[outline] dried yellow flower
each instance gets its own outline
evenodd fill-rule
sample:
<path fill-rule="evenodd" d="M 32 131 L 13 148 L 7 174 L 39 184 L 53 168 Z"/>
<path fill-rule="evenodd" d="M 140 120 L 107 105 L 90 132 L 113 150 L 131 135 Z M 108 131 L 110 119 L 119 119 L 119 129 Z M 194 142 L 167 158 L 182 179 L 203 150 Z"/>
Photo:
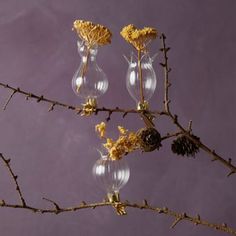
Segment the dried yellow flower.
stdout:
<path fill-rule="evenodd" d="M 122 126 L 118 126 L 118 129 L 121 135 L 125 135 L 126 134 L 128 130 L 127 130 L 123 127 Z"/>
<path fill-rule="evenodd" d="M 109 150 L 110 149 L 113 147 L 115 142 L 110 138 L 107 138 L 106 143 L 102 145 L 105 147 L 105 148 Z"/>
<path fill-rule="evenodd" d="M 100 137 L 103 138 L 105 137 L 106 130 L 106 126 L 105 122 L 101 122 L 101 123 L 96 125 L 95 128 L 95 129 L 99 134 Z"/>
<path fill-rule="evenodd" d="M 147 44 L 151 41 L 157 37 L 157 31 L 155 28 L 147 27 L 146 27 L 142 29 L 138 29 L 132 24 L 131 24 L 124 27 L 123 28 L 120 33 L 123 38 L 128 42 L 134 46 L 137 50 L 142 51 L 146 51 Z"/>
<path fill-rule="evenodd" d="M 125 155 L 134 151 L 138 149 L 140 149 L 140 140 L 138 135 L 139 134 L 134 132 L 130 132 L 122 126 L 118 126 L 119 134 L 119 136 L 116 141 L 110 138 L 106 138 L 106 142 L 103 145 L 107 150 L 110 159 L 113 160 L 118 160 L 122 158 Z M 106 125 L 104 122 L 100 122 L 102 123 L 95 125 L 95 129 L 99 134 L 100 137 L 103 138 L 107 135 L 105 135 L 106 129 Z"/>
<path fill-rule="evenodd" d="M 118 148 L 114 146 L 115 147 L 112 147 L 109 151 L 109 157 L 112 158 L 110 159 L 115 161 L 116 160 L 120 160 L 122 157 L 124 153 L 122 149 L 118 149 Z"/>
<path fill-rule="evenodd" d="M 120 133 L 118 139 L 115 141 L 109 138 L 107 138 L 106 142 L 104 145 L 104 147 L 108 150 L 109 156 L 111 160 L 118 160 L 122 158 L 123 156 L 136 150 L 140 148 L 138 136 L 133 132 L 128 132 L 128 130 L 123 127 L 119 126 L 118 125 L 118 129 Z"/>
<path fill-rule="evenodd" d="M 85 104 L 82 104 L 83 108 L 82 111 L 81 116 L 89 116 L 93 114 L 96 110 L 97 106 L 96 100 L 94 99 L 88 99 Z"/>
<path fill-rule="evenodd" d="M 97 44 L 97 45 L 101 46 L 103 45 L 110 44 L 111 42 L 111 40 L 112 34 L 108 28 L 99 24 L 94 24 L 93 22 L 80 20 L 75 20 L 73 26 L 73 30 L 77 30 L 76 31 L 79 37 L 87 43 L 87 46 L 91 47 Z"/>

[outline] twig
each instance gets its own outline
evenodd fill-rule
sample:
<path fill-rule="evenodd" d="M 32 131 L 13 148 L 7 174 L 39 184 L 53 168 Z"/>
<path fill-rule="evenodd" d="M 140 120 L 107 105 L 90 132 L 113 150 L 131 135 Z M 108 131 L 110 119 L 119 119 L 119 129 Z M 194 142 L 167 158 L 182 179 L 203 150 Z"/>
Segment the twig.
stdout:
<path fill-rule="evenodd" d="M 162 47 L 161 50 L 163 52 L 164 56 L 164 63 L 161 63 L 161 65 L 164 69 L 164 76 L 165 80 L 164 85 L 164 108 L 165 112 L 169 113 L 170 108 L 169 107 L 170 100 L 169 99 L 169 88 L 171 85 L 169 81 L 169 73 L 171 69 L 169 68 L 168 63 L 168 59 L 167 52 L 171 49 L 166 47 L 166 37 L 163 33 L 161 36 L 162 42 L 163 49 Z"/>
<path fill-rule="evenodd" d="M 184 218 L 181 214 L 180 216 L 176 217 L 170 228 L 172 228 L 172 229 L 181 221 L 185 219 L 185 216 Z M 185 213 L 185 215 L 186 215 L 186 214 Z"/>
<path fill-rule="evenodd" d="M 14 173 L 10 166 L 10 159 L 7 159 L 0 153 L 1 158 L 5 164 L 9 172 L 15 183 L 17 191 L 21 201 L 21 204 L 10 204 L 3 200 L 0 201 L 0 207 L 20 209 L 23 209 L 31 211 L 35 213 L 52 213 L 57 214 L 65 212 L 72 212 L 80 210 L 89 208 L 94 209 L 98 207 L 111 206 L 116 209 L 118 214 L 122 215 L 126 214 L 126 210 L 124 213 L 124 209 L 128 207 L 132 208 L 143 209 L 154 211 L 160 214 L 164 214 L 168 216 L 174 217 L 175 220 L 171 226 L 173 229 L 179 222 L 183 220 L 188 221 L 196 225 L 201 225 L 231 234 L 236 236 L 236 230 L 230 227 L 226 224 L 217 224 L 211 223 L 205 220 L 202 220 L 199 215 L 195 217 L 190 216 L 185 213 L 181 214 L 177 212 L 170 210 L 166 207 L 161 208 L 159 207 L 154 207 L 148 204 L 148 200 L 143 200 L 143 204 L 131 203 L 128 201 L 120 202 L 116 202 L 112 203 L 107 201 L 87 204 L 87 203 L 83 201 L 77 206 L 70 207 L 64 208 L 60 207 L 59 204 L 52 200 L 43 197 L 43 199 L 53 204 L 54 208 L 47 209 L 34 207 L 27 204 L 26 203 L 21 192 L 20 187 L 17 181 L 17 177 Z M 121 207 L 122 212 L 118 211 Z"/>
<path fill-rule="evenodd" d="M 78 211 L 82 209 L 87 209 L 89 208 L 94 209 L 98 207 L 111 206 L 116 209 L 118 215 L 125 215 L 126 213 L 125 209 L 128 207 L 132 208 L 150 210 L 155 212 L 159 214 L 164 214 L 171 217 L 174 217 L 174 221 L 171 226 L 173 229 L 179 222 L 183 220 L 188 221 L 196 225 L 201 225 L 231 234 L 236 236 L 236 230 L 230 227 L 226 223 L 220 224 L 211 223 L 201 219 L 200 215 L 197 215 L 197 217 L 193 217 L 184 213 L 182 214 L 171 210 L 166 207 L 155 207 L 150 205 L 146 199 L 144 199 L 142 204 L 132 203 L 128 201 L 120 202 L 111 202 L 106 200 L 102 202 L 92 203 L 87 203 L 82 201 L 79 205 L 65 208 L 60 207 L 57 202 L 43 197 L 43 199 L 53 204 L 54 208 L 40 208 L 28 205 L 25 201 L 21 192 L 20 187 L 17 181 L 17 177 L 14 173 L 10 166 L 10 159 L 7 159 L 0 153 L 1 158 L 5 164 L 11 176 L 14 180 L 18 194 L 21 200 L 21 204 L 9 204 L 4 200 L 0 200 L 0 207 L 20 209 L 23 209 L 31 211 L 35 213 L 52 213 L 57 214 L 65 212 L 71 212 Z"/>
<path fill-rule="evenodd" d="M 12 92 L 6 102 L 3 107 L 3 110 L 7 110 L 6 109 L 10 101 L 16 92 L 16 90 L 12 91 Z"/>
<path fill-rule="evenodd" d="M 158 214 L 164 214 L 171 217 L 175 219 L 171 227 L 175 227 L 180 221 L 184 220 L 194 224 L 195 225 L 200 225 L 220 231 L 222 231 L 232 235 L 236 235 L 236 230 L 230 227 L 226 224 L 217 224 L 206 221 L 201 219 L 199 215 L 195 217 L 186 214 L 186 213 L 182 214 L 171 210 L 166 207 L 157 207 L 149 205 L 146 200 L 145 204 L 131 203 L 129 201 L 119 202 L 122 207 L 129 208 L 134 208 L 144 210 L 148 210 L 156 212 Z M 87 203 L 83 202 L 83 204 L 78 204 L 80 205 L 64 208 L 59 207 L 58 204 L 51 200 L 45 199 L 54 204 L 55 208 L 43 209 L 45 208 L 39 208 L 27 205 L 24 206 L 20 205 L 9 204 L 2 200 L 2 203 L 0 203 L 0 207 L 10 208 L 23 209 L 31 211 L 35 213 L 50 213 L 55 214 L 78 211 L 84 209 L 95 209 L 98 207 L 103 207 L 108 206 L 117 207 L 117 202 L 114 203 L 106 201 L 105 202 Z"/>
<path fill-rule="evenodd" d="M 165 68 L 167 78 L 165 80 L 165 90 L 168 90 L 164 93 L 166 94 L 164 103 L 166 104 L 167 110 L 161 111 L 147 111 L 152 115 L 164 115 L 170 118 L 173 122 L 180 130 L 183 133 L 188 136 L 197 144 L 199 144 L 199 147 L 205 151 L 213 157 L 213 160 L 217 160 L 222 164 L 229 168 L 230 170 L 229 174 L 226 176 L 230 176 L 235 173 L 236 173 L 236 166 L 235 166 L 230 162 L 226 160 L 217 154 L 216 154 L 214 150 L 212 150 L 204 144 L 200 142 L 201 141 L 195 139 L 189 134 L 188 130 L 184 129 L 182 125 L 178 122 L 178 117 L 170 112 L 168 98 L 169 91 L 168 93 L 169 86 L 167 86 L 169 77 L 168 75 L 170 70 L 168 66 L 168 61 L 166 61 L 164 66 L 167 65 L 167 68 Z M 43 101 L 52 105 L 49 109 L 51 111 L 53 110 L 55 106 L 59 106 L 69 110 L 73 110 L 77 113 L 76 114 L 80 113 L 84 109 L 70 105 L 65 104 L 58 101 L 53 100 L 46 98 L 43 96 L 38 96 L 32 93 L 24 91 L 19 88 L 15 88 L 6 84 L 0 82 L 0 86 L 4 88 L 6 88 L 14 92 L 14 94 L 17 93 L 24 95 L 28 100 L 30 98 L 35 99 L 39 102 Z M 123 109 L 118 107 L 114 108 L 106 108 L 104 107 L 100 108 L 96 108 L 96 110 L 93 114 L 98 114 L 98 112 L 108 112 L 110 118 L 113 113 L 122 113 L 123 117 L 124 117 L 128 114 L 139 114 L 139 116 L 142 111 L 141 111 L 134 109 Z M 169 51 L 169 49 L 164 49 L 161 51 L 165 52 Z M 169 137 L 167 137 L 163 139 L 167 139 Z"/>
<path fill-rule="evenodd" d="M 55 206 L 55 214 L 59 214 L 59 213 L 61 209 L 57 203 L 56 202 L 46 198 L 43 198 L 43 200 L 45 200 L 51 203 Z"/>
<path fill-rule="evenodd" d="M 58 101 L 49 99 L 44 96 L 43 95 L 39 96 L 30 92 L 27 92 L 19 88 L 16 88 L 4 83 L 0 82 L 0 86 L 7 89 L 11 90 L 14 94 L 18 93 L 24 95 L 26 99 L 26 100 L 31 99 L 35 99 L 38 103 L 43 102 L 49 103 L 50 104 L 49 111 L 52 111 L 57 106 L 70 110 L 73 110 L 77 113 L 75 114 L 82 112 L 83 110 L 83 108 L 82 107 L 78 107 L 60 102 Z M 137 114 L 141 113 L 143 111 L 139 111 L 135 109 L 122 109 L 117 107 L 115 108 L 110 108 L 102 107 L 100 108 L 96 108 L 96 110 L 94 113 L 94 114 L 98 114 L 100 112 L 110 112 L 110 116 L 113 113 L 122 113 L 123 117 L 125 117 L 128 113 Z M 164 115 L 164 113 L 159 111 L 149 111 L 150 114 L 155 115 Z"/>
<path fill-rule="evenodd" d="M 17 180 L 18 176 L 14 174 L 14 173 L 10 165 L 10 159 L 6 159 L 3 155 L 4 154 L 0 153 L 0 158 L 2 159 L 6 166 L 10 175 L 12 178 L 16 186 L 16 190 L 19 196 L 21 203 L 21 205 L 22 207 L 26 206 L 26 202 L 24 198 L 19 185 Z"/>
<path fill-rule="evenodd" d="M 188 132 L 191 133 L 192 131 L 192 120 L 190 120 L 189 123 L 188 128 Z"/>
<path fill-rule="evenodd" d="M 52 103 L 48 110 L 48 112 L 53 111 L 55 106 L 56 106 L 56 103 Z"/>
<path fill-rule="evenodd" d="M 138 50 L 138 71 L 139 83 L 140 97 L 140 101 L 143 105 L 144 102 L 144 98 L 143 87 L 143 77 L 142 73 L 141 58 L 141 50 Z"/>
<path fill-rule="evenodd" d="M 166 139 L 173 138 L 171 137 L 176 137 L 184 133 L 181 131 L 177 131 L 179 132 L 172 133 L 168 133 L 160 139 L 162 140 L 162 141 Z"/>
<path fill-rule="evenodd" d="M 233 165 L 231 161 L 225 159 L 218 154 L 213 150 L 212 150 L 207 146 L 204 144 L 192 134 L 191 135 L 192 129 L 192 121 L 189 122 L 189 126 L 187 130 L 179 123 L 177 115 L 173 115 L 170 110 L 169 103 L 170 103 L 169 96 L 169 89 L 170 85 L 169 80 L 169 74 L 170 70 L 168 64 L 168 59 L 167 52 L 171 49 L 166 47 L 166 37 L 163 33 L 161 37 L 163 48 L 161 48 L 162 53 L 163 51 L 164 57 L 164 63 L 161 63 L 162 68 L 163 66 L 164 72 L 164 78 L 165 76 L 164 82 L 164 86 L 165 90 L 164 95 L 164 114 L 172 120 L 173 124 L 177 126 L 181 132 L 185 135 L 203 150 L 207 153 L 208 153 L 211 158 L 212 156 L 214 161 L 218 161 L 225 166 L 230 169 L 230 171 L 227 176 L 231 176 L 232 174 L 236 173 L 236 166 Z"/>
<path fill-rule="evenodd" d="M 227 167 L 230 171 L 228 175 L 227 175 L 228 177 L 236 173 L 236 166 L 233 165 L 231 159 L 227 160 L 223 158 L 213 150 L 212 150 L 207 146 L 201 142 L 201 140 L 192 134 L 189 133 L 189 130 L 187 130 L 174 118 L 176 117 L 171 114 L 168 115 L 168 116 L 173 122 L 180 130 L 180 131 L 196 144 L 196 145 L 210 155 L 207 156 L 214 158 L 211 160 L 217 161 Z"/>

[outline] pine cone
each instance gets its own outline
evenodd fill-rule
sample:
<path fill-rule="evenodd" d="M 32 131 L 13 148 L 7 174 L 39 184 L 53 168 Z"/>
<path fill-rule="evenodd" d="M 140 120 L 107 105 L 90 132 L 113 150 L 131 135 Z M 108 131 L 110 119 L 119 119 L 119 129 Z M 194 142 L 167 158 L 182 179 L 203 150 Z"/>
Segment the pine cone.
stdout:
<path fill-rule="evenodd" d="M 195 157 L 195 154 L 199 152 L 199 146 L 196 144 L 186 136 L 183 135 L 174 140 L 171 146 L 172 152 L 178 155 L 187 156 L 191 156 Z M 193 135 L 191 135 L 195 138 L 199 139 L 199 138 Z"/>
<path fill-rule="evenodd" d="M 139 138 L 140 142 L 141 150 L 145 152 L 150 152 L 156 150 L 154 149 L 158 149 L 162 146 L 161 143 L 161 136 L 159 132 L 154 128 L 143 128 L 139 130 L 137 134 Z"/>

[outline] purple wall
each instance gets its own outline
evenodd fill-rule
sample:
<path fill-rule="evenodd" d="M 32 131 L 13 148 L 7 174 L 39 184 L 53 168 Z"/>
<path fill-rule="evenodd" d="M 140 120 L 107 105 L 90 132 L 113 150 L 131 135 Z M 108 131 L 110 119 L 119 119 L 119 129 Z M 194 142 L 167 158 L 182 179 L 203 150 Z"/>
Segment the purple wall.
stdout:
<path fill-rule="evenodd" d="M 72 23 L 76 18 L 89 20 L 109 26 L 113 33 L 112 45 L 99 49 L 98 62 L 109 77 L 110 85 L 109 91 L 98 101 L 105 106 L 133 107 L 134 103 L 125 88 L 125 77 L 127 65 L 121 54 L 129 54 L 131 47 L 120 37 L 119 32 L 124 25 L 133 23 L 139 27 L 153 26 L 166 34 L 168 43 L 172 49 L 169 56 L 172 69 L 171 78 L 173 85 L 171 89 L 172 108 L 180 117 L 180 121 L 187 125 L 189 119 L 193 119 L 193 130 L 203 141 L 226 158 L 231 157 L 236 164 L 235 151 L 236 128 L 235 124 L 236 30 L 236 0 L 207 0 L 203 1 L 191 0 L 128 0 L 124 1 L 86 0 L 7 0 L 0 0 L 0 81 L 24 89 L 72 104 L 79 104 L 80 100 L 73 94 L 71 87 L 71 79 L 80 62 L 76 47 L 76 35 L 71 31 Z M 78 204 L 83 200 L 88 202 L 101 200 L 104 196 L 104 192 L 98 188 L 92 177 L 91 168 L 98 156 L 95 148 L 99 146 L 100 141 L 94 132 L 94 125 L 105 119 L 105 113 L 88 119 L 78 117 L 72 112 L 58 108 L 49 114 L 47 104 L 26 101 L 22 96 L 16 95 L 5 112 L 0 112 L 0 151 L 12 158 L 12 165 L 19 177 L 19 181 L 29 203 L 41 207 L 50 207 L 41 197 L 53 199 L 65 206 Z M 127 157 L 131 170 L 131 179 L 122 192 L 122 198 L 132 201 L 141 201 L 145 198 L 154 205 L 167 206 L 171 209 L 195 215 L 199 213 L 202 217 L 218 223 L 226 222 L 236 229 L 236 192 L 235 188 L 236 176 L 226 179 L 227 170 L 216 162 L 212 163 L 207 155 L 201 151 L 195 159 L 179 158 L 170 152 L 169 142 L 166 142 L 160 151 L 143 155 L 138 152 Z M 146 211 L 129 209 L 126 217 L 117 217 L 111 208 L 103 208 L 58 215 L 40 215 L 22 210 L 0 209 L 0 236 L 42 236 L 117 235 L 161 235 L 216 236 L 222 233 L 182 222 L 173 230 L 168 229 L 173 219 Z M 0 199 L 8 199 L 12 202 L 18 201 L 14 186 L 8 176 L 5 167 L 0 164 Z M 117 113 L 108 125 L 111 135 L 116 136 L 116 126 L 120 124 L 135 130 L 144 125 L 138 118 L 134 124 L 135 115 L 129 115 L 124 120 Z M 162 94 L 163 78 L 161 69 L 156 61 L 155 67 L 158 77 L 158 89 L 152 100 L 152 107 L 160 108 L 162 104 Z M 171 123 L 161 119 L 157 125 L 162 134 L 173 128 Z M 0 88 L 0 105 L 4 104 L 9 92 Z M 161 45 L 157 40 L 152 46 L 152 53 L 156 52 Z"/>

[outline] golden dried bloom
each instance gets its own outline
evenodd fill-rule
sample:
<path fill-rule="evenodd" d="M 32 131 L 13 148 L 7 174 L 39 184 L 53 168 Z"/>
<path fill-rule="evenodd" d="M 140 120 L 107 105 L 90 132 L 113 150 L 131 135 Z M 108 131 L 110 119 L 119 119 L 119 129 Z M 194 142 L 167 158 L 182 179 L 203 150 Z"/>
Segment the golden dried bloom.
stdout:
<path fill-rule="evenodd" d="M 108 150 L 111 149 L 114 145 L 115 142 L 110 138 L 107 138 L 106 143 L 102 145 Z"/>
<path fill-rule="evenodd" d="M 121 135 L 125 135 L 126 134 L 128 130 L 127 130 L 123 127 L 122 126 L 118 126 L 118 129 Z"/>
<path fill-rule="evenodd" d="M 83 105 L 83 109 L 81 115 L 82 116 L 89 116 L 93 114 L 96 110 L 96 108 L 90 104 L 81 104 Z"/>
<path fill-rule="evenodd" d="M 138 149 L 140 149 L 140 140 L 138 134 L 133 132 L 129 132 L 128 130 L 121 126 L 118 126 L 119 134 L 119 136 L 116 141 L 110 138 L 106 138 L 106 143 L 102 144 L 107 150 L 110 159 L 113 160 L 118 160 L 122 158 L 125 155 L 134 151 Z M 100 137 L 104 138 L 105 136 L 106 128 L 106 124 L 103 122 L 100 123 L 95 126 L 95 130 L 99 133 Z"/>
<path fill-rule="evenodd" d="M 157 37 L 157 31 L 155 28 L 147 27 L 146 27 L 142 29 L 138 29 L 133 25 L 131 24 L 124 27 L 123 28 L 120 33 L 123 38 L 128 42 L 134 46 L 137 50 L 142 51 L 146 51 L 147 44 L 151 41 Z"/>
<path fill-rule="evenodd" d="M 112 147 L 109 152 L 109 156 L 111 159 L 112 160 L 116 161 L 114 160 L 120 160 L 122 158 L 122 154 L 123 154 L 122 150 L 121 150 L 116 147 Z"/>
<path fill-rule="evenodd" d="M 94 99 L 88 99 L 85 104 L 82 104 L 83 108 L 82 111 L 81 116 L 89 116 L 93 114 L 96 110 L 97 106 L 96 100 Z"/>
<path fill-rule="evenodd" d="M 127 215 L 126 208 L 125 210 L 125 205 L 118 202 L 119 203 L 115 202 L 114 206 L 113 206 L 116 210 L 117 215 Z"/>
<path fill-rule="evenodd" d="M 128 139 L 132 144 L 133 148 L 136 149 L 140 148 L 140 141 L 139 137 L 136 133 L 132 132 L 130 132 L 128 138 Z"/>
<path fill-rule="evenodd" d="M 101 123 L 96 125 L 95 128 L 95 129 L 99 134 L 100 138 L 104 138 L 105 136 L 106 130 L 106 126 L 105 122 L 101 122 Z"/>
<path fill-rule="evenodd" d="M 138 136 L 133 132 L 128 133 L 128 130 L 127 130 L 122 127 L 121 127 L 118 129 L 122 132 L 119 137 L 116 141 L 113 141 L 111 145 L 108 145 L 108 142 L 104 145 L 107 149 L 109 153 L 110 158 L 113 160 L 118 160 L 122 158 L 123 156 L 136 150 L 140 148 Z"/>
<path fill-rule="evenodd" d="M 89 47 L 91 47 L 95 45 L 96 44 L 100 46 L 108 44 L 112 43 L 111 42 L 111 40 L 112 34 L 108 28 L 99 24 L 94 24 L 93 22 L 80 20 L 76 20 L 73 24 L 73 30 L 76 30 L 77 33 L 80 38 L 86 42 Z"/>

